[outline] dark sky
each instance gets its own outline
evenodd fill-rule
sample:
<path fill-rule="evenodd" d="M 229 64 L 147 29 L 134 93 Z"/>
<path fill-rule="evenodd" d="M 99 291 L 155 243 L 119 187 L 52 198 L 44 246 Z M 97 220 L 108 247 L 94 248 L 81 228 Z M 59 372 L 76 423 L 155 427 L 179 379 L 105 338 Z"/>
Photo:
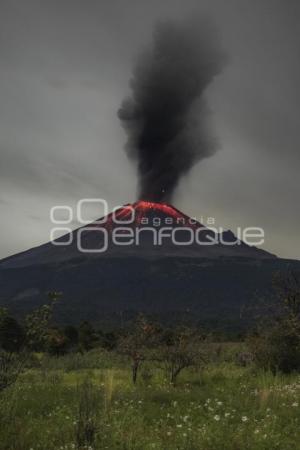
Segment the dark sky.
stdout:
<path fill-rule="evenodd" d="M 212 157 L 194 166 L 190 174 L 181 180 L 174 202 L 175 206 L 194 217 L 215 217 L 218 224 L 235 231 L 238 226 L 262 226 L 266 234 L 265 248 L 283 257 L 300 258 L 299 230 L 300 216 L 299 200 L 300 74 L 300 5 L 298 1 L 258 0 L 181 0 L 150 1 L 50 0 L 0 0 L 0 199 L 1 217 L 0 258 L 50 240 L 49 208 L 55 204 L 75 205 L 80 198 L 99 197 L 107 199 L 111 207 L 134 201 L 136 196 L 136 171 L 122 150 L 126 137 L 117 117 L 117 111 L 124 96 L 129 92 L 128 85 L 135 56 L 151 39 L 153 24 L 158 19 L 179 18 L 203 11 L 210 14 L 219 30 L 230 61 L 226 68 L 210 87 L 207 96 L 211 111 L 212 124 L 220 144 L 220 150 Z M 97 211 L 90 211 L 91 219 L 100 215 Z"/>

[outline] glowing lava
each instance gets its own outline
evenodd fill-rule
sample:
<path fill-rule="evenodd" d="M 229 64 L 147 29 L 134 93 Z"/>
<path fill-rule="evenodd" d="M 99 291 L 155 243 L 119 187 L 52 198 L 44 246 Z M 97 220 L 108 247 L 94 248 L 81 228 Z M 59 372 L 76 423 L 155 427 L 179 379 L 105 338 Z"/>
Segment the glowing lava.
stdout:
<path fill-rule="evenodd" d="M 105 227 L 122 226 L 122 224 L 131 226 L 146 225 L 154 219 L 159 219 L 172 221 L 172 224 L 175 224 L 185 226 L 194 227 L 200 224 L 195 221 L 191 221 L 191 218 L 181 212 L 172 206 L 166 203 L 160 203 L 140 200 L 132 204 L 127 204 L 117 209 L 106 217 L 106 219 L 101 221 Z"/>
<path fill-rule="evenodd" d="M 146 216 L 150 209 L 150 211 L 157 212 L 161 212 L 174 218 L 184 217 L 188 218 L 186 216 L 172 206 L 167 204 L 168 203 L 158 203 L 154 202 L 144 201 L 141 200 L 133 204 L 134 209 L 139 212 L 145 213 Z"/>

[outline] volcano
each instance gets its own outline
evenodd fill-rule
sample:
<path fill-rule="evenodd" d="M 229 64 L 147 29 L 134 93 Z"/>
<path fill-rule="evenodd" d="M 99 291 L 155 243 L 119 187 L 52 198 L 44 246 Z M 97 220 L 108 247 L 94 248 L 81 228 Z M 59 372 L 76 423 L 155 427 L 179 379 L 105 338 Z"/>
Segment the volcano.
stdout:
<path fill-rule="evenodd" d="M 275 258 L 275 256 L 261 249 L 247 245 L 236 237 L 231 231 L 226 231 L 220 234 L 204 226 L 196 220 L 188 216 L 169 204 L 144 201 L 139 201 L 132 204 L 125 205 L 112 213 L 59 238 L 53 242 L 48 243 L 5 259 L 0 262 L 0 268 L 11 268 L 67 262 L 76 258 L 82 261 L 86 259 L 135 257 L 152 258 L 178 257 L 215 259 L 241 257 L 259 259 Z"/>
<path fill-rule="evenodd" d="M 120 313 L 122 322 L 140 312 L 157 316 L 167 322 L 185 317 L 196 322 L 221 321 L 227 327 L 232 325 L 242 327 L 249 320 L 250 314 L 241 317 L 241 311 L 256 302 L 255 298 L 270 293 L 274 271 L 285 270 L 287 266 L 298 265 L 295 261 L 283 260 L 265 251 L 239 242 L 230 230 L 220 235 L 166 203 L 140 201 L 124 206 L 94 222 L 56 240 L 7 258 L 0 262 L 0 305 L 6 306 L 17 315 L 21 316 L 44 302 L 48 291 L 54 290 L 63 292 L 63 300 L 56 308 L 56 321 L 63 323 L 78 323 L 84 319 L 103 326 L 120 324 Z M 206 245 L 190 242 L 190 237 L 196 233 Z M 154 244 L 159 233 L 163 236 L 160 243 Z M 171 240 L 172 233 L 176 233 L 176 243 Z M 118 237 L 118 243 L 113 242 L 113 235 Z M 78 241 L 84 250 L 80 251 Z M 106 242 L 105 252 L 101 250 Z M 223 244 L 228 241 L 231 245 Z"/>

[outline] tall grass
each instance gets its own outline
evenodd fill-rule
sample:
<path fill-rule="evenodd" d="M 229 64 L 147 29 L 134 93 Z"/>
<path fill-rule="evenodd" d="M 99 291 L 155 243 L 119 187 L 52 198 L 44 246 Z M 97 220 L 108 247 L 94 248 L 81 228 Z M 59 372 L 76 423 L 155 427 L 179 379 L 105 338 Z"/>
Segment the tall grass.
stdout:
<path fill-rule="evenodd" d="M 78 404 L 77 419 L 75 422 L 75 436 L 76 448 L 79 450 L 92 447 L 95 443 L 97 436 L 100 432 L 100 419 L 103 406 L 103 401 L 99 391 L 90 381 L 86 380 L 78 387 L 77 394 Z"/>
<path fill-rule="evenodd" d="M 75 449 L 104 450 L 148 450 L 152 449 L 165 450 L 300 450 L 300 379 L 298 375 L 282 376 L 250 367 L 242 367 L 235 362 L 234 351 L 229 359 L 228 354 L 218 362 L 210 363 L 203 371 L 185 370 L 180 376 L 176 387 L 170 385 L 163 371 L 151 364 L 145 364 L 136 386 L 131 383 L 130 367 L 116 355 L 105 353 L 102 362 L 99 353 L 93 352 L 83 355 L 70 355 L 60 358 L 42 358 L 39 365 L 28 370 L 15 385 L 3 392 L 0 398 L 0 450 L 68 450 Z"/>

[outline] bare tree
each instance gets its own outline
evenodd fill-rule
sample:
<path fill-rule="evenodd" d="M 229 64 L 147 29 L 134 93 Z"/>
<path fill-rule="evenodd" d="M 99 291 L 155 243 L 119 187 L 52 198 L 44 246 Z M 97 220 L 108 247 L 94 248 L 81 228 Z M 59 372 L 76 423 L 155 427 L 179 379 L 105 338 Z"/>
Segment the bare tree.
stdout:
<path fill-rule="evenodd" d="M 197 330 L 193 330 L 188 328 L 180 328 L 173 331 L 173 337 L 168 336 L 168 341 L 159 348 L 157 350 L 157 360 L 163 363 L 169 379 L 172 384 L 175 384 L 178 376 L 182 371 L 184 369 L 190 367 L 200 367 L 204 365 L 207 360 L 207 349 L 206 345 L 207 339 L 201 334 Z"/>
<path fill-rule="evenodd" d="M 132 380 L 134 384 L 136 383 L 139 369 L 142 363 L 145 359 L 149 357 L 151 349 L 155 344 L 157 333 L 157 329 L 154 325 L 149 323 L 143 315 L 140 315 L 137 319 L 132 329 L 124 336 L 120 339 L 119 346 L 119 351 L 129 357 L 131 361 L 132 373 Z"/>

